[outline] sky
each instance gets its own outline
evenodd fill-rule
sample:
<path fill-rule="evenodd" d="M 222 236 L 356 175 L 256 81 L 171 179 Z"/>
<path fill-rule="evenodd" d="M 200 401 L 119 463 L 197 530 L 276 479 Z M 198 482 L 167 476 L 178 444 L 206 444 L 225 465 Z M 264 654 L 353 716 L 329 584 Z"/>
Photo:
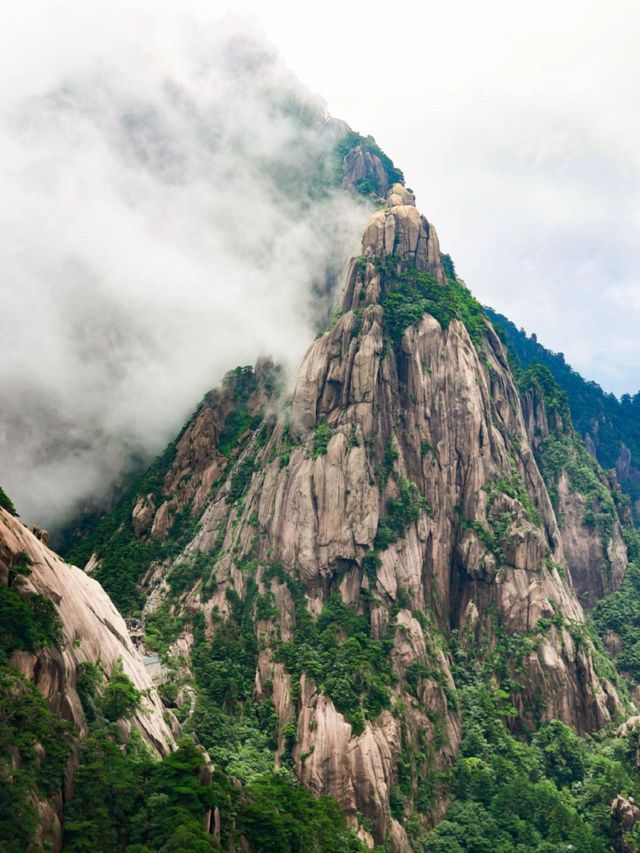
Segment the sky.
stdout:
<path fill-rule="evenodd" d="M 451 254 L 458 270 L 476 296 L 537 336 L 550 349 L 563 352 L 572 366 L 616 395 L 640 391 L 640 84 L 640 5 L 622 0 L 603 3 L 548 0 L 532 3 L 492 0 L 484 2 L 405 2 L 392 10 L 358 3 L 274 4 L 263 17 L 267 32 L 303 82 L 326 97 L 330 110 L 364 133 L 371 133 L 403 170 L 424 214 L 435 224 L 443 249 Z"/>
<path fill-rule="evenodd" d="M 157 453 L 201 397 L 229 368 L 269 352 L 294 370 L 318 323 L 318 292 L 330 258 L 338 265 L 356 248 L 368 210 L 337 197 L 312 211 L 291 205 L 270 179 L 284 164 L 304 170 L 315 155 L 315 136 L 296 146 L 299 130 L 284 119 L 274 123 L 264 107 L 264 90 L 282 87 L 375 138 L 403 171 L 421 209 L 438 230 L 441 245 L 476 296 L 564 355 L 584 375 L 618 395 L 640 389 L 639 177 L 640 159 L 639 11 L 632 2 L 547 2 L 407 2 L 395 9 L 379 4 L 316 2 L 177 0 L 29 0 L 4 6 L 0 20 L 0 269 L 0 480 L 26 519 L 54 526 L 81 502 L 105 488 L 132 453 Z M 229 41 L 246 36 L 271 44 L 279 57 L 264 62 L 257 80 L 248 81 L 226 60 Z"/>

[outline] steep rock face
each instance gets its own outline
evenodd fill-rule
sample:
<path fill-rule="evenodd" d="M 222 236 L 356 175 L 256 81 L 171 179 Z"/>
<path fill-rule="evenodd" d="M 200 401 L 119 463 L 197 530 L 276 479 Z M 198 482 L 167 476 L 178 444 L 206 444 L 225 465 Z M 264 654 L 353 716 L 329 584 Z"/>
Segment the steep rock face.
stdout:
<path fill-rule="evenodd" d="M 451 638 L 481 664 L 493 654 L 518 686 L 511 697 L 524 727 L 556 717 L 583 733 L 608 722 L 618 706 L 614 688 L 596 675 L 588 643 L 575 641 L 584 617 L 567 572 L 561 533 L 529 440 L 526 422 L 503 346 L 462 283 L 445 274 L 434 228 L 417 211 L 412 193 L 396 184 L 365 230 L 361 255 L 349 265 L 340 317 L 310 348 L 301 366 L 292 400 L 277 411 L 262 410 L 263 420 L 236 437 L 234 447 L 220 454 L 221 433 L 231 415 L 202 414 L 185 431 L 164 487 L 199 519 L 197 533 L 168 572 L 152 573 L 156 586 L 147 613 L 162 604 L 187 622 L 172 648 L 189 660 L 198 633 L 188 620 L 203 622 L 204 642 L 215 642 L 221 625 L 246 607 L 242 631 L 255 630 L 257 654 L 254 694 L 273 703 L 280 725 L 277 761 L 289 760 L 298 776 L 313 792 L 333 795 L 369 845 L 386 841 L 394 851 L 411 850 L 404 820 L 435 821 L 447 807 L 433 779 L 457 757 L 460 723 L 450 649 Z M 134 509 L 134 522 L 148 530 L 148 497 L 141 493 Z M 201 567 L 186 589 L 174 580 L 194 566 Z"/>
<path fill-rule="evenodd" d="M 35 653 L 15 652 L 11 662 L 22 674 L 33 682 L 59 715 L 73 724 L 81 735 L 87 730 L 81 703 L 76 690 L 77 668 L 83 661 L 101 665 L 108 676 L 118 660 L 122 661 L 123 670 L 137 688 L 145 694 L 144 706 L 132 721 L 148 745 L 159 755 L 168 753 L 174 738 L 163 718 L 163 706 L 129 637 L 124 620 L 100 585 L 77 567 L 67 564 L 40 541 L 18 520 L 0 508 L 0 582 L 6 583 L 10 568 L 26 555 L 30 562 L 30 574 L 21 581 L 20 589 L 26 594 L 37 593 L 53 601 L 62 626 L 62 643 L 60 649 L 49 647 Z"/>
<path fill-rule="evenodd" d="M 379 188 L 385 196 L 389 188 L 389 181 L 383 165 L 379 157 L 363 148 L 363 145 L 357 145 L 348 152 L 344 159 L 343 164 L 344 173 L 343 186 L 354 191 L 363 182 L 369 182 Z"/>
<path fill-rule="evenodd" d="M 584 607 L 591 608 L 603 596 L 619 588 L 625 576 L 628 564 L 628 558 L 622 525 L 632 525 L 631 517 L 625 517 L 623 508 L 619 510 L 616 500 L 619 489 L 613 473 L 608 476 L 600 469 L 596 459 L 588 459 L 572 429 L 567 409 L 563 412 L 552 406 L 548 413 L 542 388 L 535 384 L 526 391 L 523 400 L 523 407 L 529 439 L 542 464 L 550 489 L 554 495 L 565 557 L 579 600 Z M 560 466 L 556 463 L 558 446 L 565 451 L 565 462 Z M 550 381 L 550 377 L 543 376 L 543 381 Z"/>
<path fill-rule="evenodd" d="M 384 258 L 393 255 L 399 256 L 405 261 L 410 260 L 417 269 L 427 271 L 443 285 L 445 279 L 440 252 L 438 238 L 434 227 L 417 211 L 414 195 L 400 184 L 395 184 L 388 193 L 386 207 L 376 212 L 371 218 L 363 237 L 363 255 L 378 258 Z"/>
<path fill-rule="evenodd" d="M 584 496 L 572 490 L 568 475 L 564 471 L 558 484 L 559 500 L 559 510 L 562 520 L 562 536 L 565 553 L 573 581 L 583 606 L 590 608 L 606 594 L 619 588 L 625 576 L 628 563 L 626 547 L 619 522 L 615 524 L 609 536 L 603 534 L 598 528 L 585 524 L 584 520 L 587 508 Z"/>

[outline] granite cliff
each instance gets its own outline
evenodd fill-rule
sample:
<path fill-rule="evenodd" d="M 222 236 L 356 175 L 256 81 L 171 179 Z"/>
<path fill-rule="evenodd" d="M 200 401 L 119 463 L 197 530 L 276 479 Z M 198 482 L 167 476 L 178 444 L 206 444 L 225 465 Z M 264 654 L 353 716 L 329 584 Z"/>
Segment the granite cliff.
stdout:
<path fill-rule="evenodd" d="M 290 397 L 278 369 L 267 361 L 230 373 L 222 389 L 208 395 L 169 451 L 76 551 L 124 609 L 141 613 L 150 647 L 160 650 L 168 662 L 174 707 L 217 761 L 227 760 L 211 721 L 215 705 L 219 727 L 230 726 L 243 750 L 251 740 L 234 729 L 237 716 L 256 721 L 252 739 L 269 712 L 270 749 L 277 766 L 290 768 L 312 793 L 334 797 L 367 847 L 383 844 L 395 851 L 418 849 L 415 839 L 444 815 L 451 795 L 442 780 L 459 755 L 462 723 L 459 696 L 465 661 L 499 686 L 511 708 L 504 722 L 519 737 L 554 719 L 583 734 L 603 727 L 624 711 L 610 672 L 598 666 L 577 593 L 589 604 L 622 581 L 628 560 L 618 519 L 585 535 L 584 496 L 562 471 L 555 492 L 539 452 L 557 415 L 539 385 L 517 386 L 503 342 L 440 249 L 435 228 L 419 213 L 412 193 L 396 182 L 366 227 L 360 255 L 348 265 L 338 311 L 306 354 Z M 377 165 L 359 151 L 346 160 L 354 181 L 376 173 Z M 594 580 L 606 553 L 611 569 L 608 584 Z M 143 554 L 143 560 L 112 559 L 115 552 Z"/>

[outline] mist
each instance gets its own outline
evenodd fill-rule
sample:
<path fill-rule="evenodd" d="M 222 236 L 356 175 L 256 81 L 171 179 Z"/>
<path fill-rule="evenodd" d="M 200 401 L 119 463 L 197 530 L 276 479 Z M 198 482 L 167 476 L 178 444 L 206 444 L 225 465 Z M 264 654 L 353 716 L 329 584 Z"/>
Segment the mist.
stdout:
<path fill-rule="evenodd" d="M 151 458 L 174 435 L 206 391 L 217 384 L 226 371 L 266 353 L 293 370 L 329 309 L 342 264 L 355 252 L 369 209 L 343 192 L 319 193 L 315 182 L 334 166 L 329 155 L 333 142 L 323 102 L 302 87 L 254 27 L 229 15 L 204 27 L 193 21 L 171 22 L 133 17 L 93 53 L 70 42 L 44 57 L 36 75 L 16 78 L 0 114 L 0 173 L 4 196 L 0 212 L 0 299 L 0 481 L 26 522 L 56 527 L 88 499 L 104 494 L 133 458 Z"/>

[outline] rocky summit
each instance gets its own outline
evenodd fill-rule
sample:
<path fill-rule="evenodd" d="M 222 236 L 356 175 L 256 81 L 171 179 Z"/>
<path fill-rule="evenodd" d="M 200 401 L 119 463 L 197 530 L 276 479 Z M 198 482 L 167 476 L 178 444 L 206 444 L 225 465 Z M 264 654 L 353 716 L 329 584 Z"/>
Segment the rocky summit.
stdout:
<path fill-rule="evenodd" d="M 6 850 L 445 851 L 638 850 L 637 695 L 638 542 L 629 502 L 612 471 L 603 470 L 574 428 L 567 395 L 547 367 L 518 361 L 499 322 L 494 325 L 440 250 L 438 235 L 377 145 L 342 134 L 342 191 L 365 191 L 374 206 L 358 255 L 348 263 L 334 317 L 309 348 L 293 382 L 269 359 L 229 372 L 221 387 L 207 394 L 175 441 L 145 472 L 122 485 L 107 512 L 78 518 L 65 534 L 67 563 L 16 518 L 6 494 L 0 514 L 2 649 L 0 837 Z"/>

